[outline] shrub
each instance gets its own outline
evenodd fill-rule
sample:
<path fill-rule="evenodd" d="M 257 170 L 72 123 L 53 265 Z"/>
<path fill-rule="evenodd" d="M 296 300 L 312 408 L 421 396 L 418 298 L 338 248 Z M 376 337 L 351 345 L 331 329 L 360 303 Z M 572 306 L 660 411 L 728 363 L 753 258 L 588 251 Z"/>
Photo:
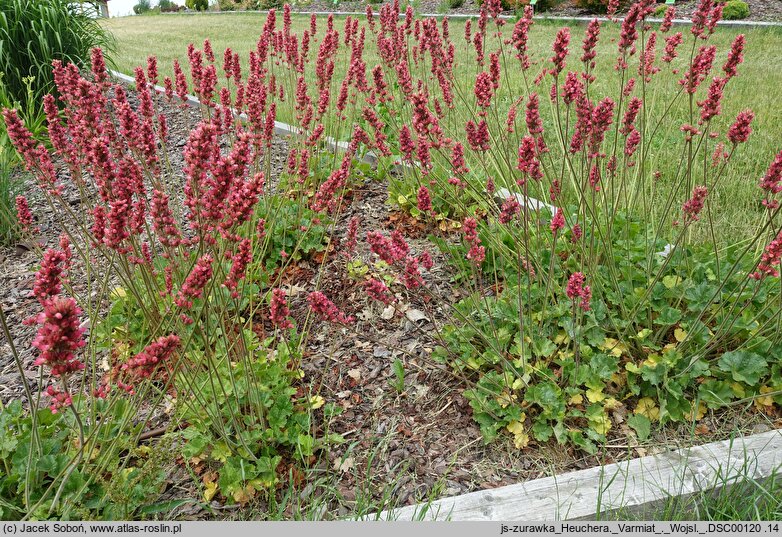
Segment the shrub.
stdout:
<path fill-rule="evenodd" d="M 739 20 L 744 19 L 749 16 L 750 13 L 748 4 L 742 0 L 729 0 L 724 4 L 723 14 L 723 18 L 727 20 Z"/>
<path fill-rule="evenodd" d="M 577 6 L 590 12 L 591 13 L 596 13 L 601 14 L 606 13 L 610 0 L 576 0 L 576 4 Z M 623 6 L 627 4 L 627 0 L 621 0 L 619 6 Z"/>
<path fill-rule="evenodd" d="M 134 13 L 138 15 L 146 13 L 151 10 L 150 1 L 148 0 L 140 0 L 137 4 L 133 6 Z"/>
<path fill-rule="evenodd" d="M 106 50 L 108 62 L 113 48 L 113 40 L 88 9 L 82 10 L 77 3 L 66 0 L 0 0 L 0 44 L 0 72 L 5 73 L 4 81 L 12 100 L 24 101 L 26 90 L 24 77 L 34 77 L 33 94 L 38 98 L 53 88 L 51 64 L 54 59 L 73 63 L 81 67 L 88 66 L 90 49 L 100 47 Z"/>
<path fill-rule="evenodd" d="M 655 8 L 654 15 L 654 16 L 659 18 L 663 16 L 665 16 L 664 15 L 668 8 L 668 6 L 664 5 L 659 5 Z"/>
<path fill-rule="evenodd" d="M 265 10 L 280 8 L 283 4 L 283 0 L 259 0 L 258 5 L 258 9 Z"/>
<path fill-rule="evenodd" d="M 186 0 L 185 5 L 190 9 L 198 11 L 206 11 L 209 6 L 209 0 Z"/>

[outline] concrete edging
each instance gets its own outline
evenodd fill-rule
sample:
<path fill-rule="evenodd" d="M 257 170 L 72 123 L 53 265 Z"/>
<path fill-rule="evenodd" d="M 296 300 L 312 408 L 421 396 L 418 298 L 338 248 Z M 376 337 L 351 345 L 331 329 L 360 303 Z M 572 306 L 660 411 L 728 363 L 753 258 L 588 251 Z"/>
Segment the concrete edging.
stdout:
<path fill-rule="evenodd" d="M 745 479 L 761 481 L 782 470 L 782 430 L 774 430 L 741 438 L 721 441 L 593 468 L 438 500 L 429 504 L 418 504 L 367 516 L 366 519 L 399 520 L 508 521 L 512 520 L 539 521 L 594 519 L 598 513 L 636 513 L 650 519 L 654 512 L 662 509 L 667 499 L 674 497 L 684 498 Z"/>

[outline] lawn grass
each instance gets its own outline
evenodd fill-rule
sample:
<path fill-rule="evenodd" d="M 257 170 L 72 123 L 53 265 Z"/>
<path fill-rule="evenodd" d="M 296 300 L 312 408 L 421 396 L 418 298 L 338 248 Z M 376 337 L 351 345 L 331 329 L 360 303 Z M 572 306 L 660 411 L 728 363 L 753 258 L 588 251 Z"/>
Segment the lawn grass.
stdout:
<path fill-rule="evenodd" d="M 739 241 L 754 234 L 763 214 L 757 183 L 774 156 L 782 147 L 782 112 L 774 88 L 782 87 L 782 58 L 778 53 L 782 44 L 782 31 L 771 28 L 740 30 L 733 28 L 719 28 L 710 40 L 718 47 L 714 75 L 724 61 L 731 42 L 742 30 L 747 36 L 745 62 L 740 68 L 740 76 L 733 80 L 726 90 L 722 115 L 712 123 L 712 129 L 724 133 L 739 111 L 750 107 L 756 114 L 750 143 L 739 148 L 727 173 L 710 196 L 714 230 L 702 231 L 704 240 L 714 237 L 721 244 Z M 221 64 L 222 49 L 229 46 L 247 61 L 248 52 L 254 48 L 266 16 L 258 13 L 141 17 L 130 17 L 107 20 L 103 23 L 117 38 L 116 68 L 130 74 L 136 66 L 145 64 L 148 54 L 157 54 L 162 76 L 172 74 L 171 63 L 176 58 L 186 67 L 186 49 L 189 42 L 198 45 L 206 38 L 210 39 Z M 668 191 L 674 187 L 682 138 L 681 125 L 688 122 L 689 106 L 685 98 L 679 98 L 672 107 L 650 149 L 652 166 L 662 172 L 662 180 L 657 182 L 652 196 L 660 212 Z M 456 47 L 457 110 L 448 117 L 457 122 L 471 118 L 472 110 L 459 107 L 459 100 L 468 101 L 472 96 L 472 88 L 478 68 L 473 50 L 464 40 L 464 21 L 454 19 L 450 24 L 452 39 Z M 680 71 L 673 74 L 666 64 L 654 85 L 655 89 L 646 96 L 646 107 L 652 116 L 661 114 L 678 88 L 677 82 L 686 68 L 690 43 L 688 27 L 678 27 L 685 35 L 685 44 L 680 49 L 681 57 L 672 65 Z M 606 87 L 606 81 L 615 85 L 617 77 L 612 75 L 616 54 L 617 26 L 609 24 L 602 29 L 593 96 L 617 95 L 616 88 Z M 538 21 L 530 31 L 530 52 L 534 63 L 529 76 L 536 76 L 551 55 L 551 44 L 561 23 Z M 494 102 L 500 125 L 512 101 L 531 87 L 531 81 L 522 79 L 520 75 L 517 80 L 505 80 Z M 577 70 L 585 24 L 575 24 L 572 28 L 570 67 Z M 365 59 L 370 70 L 379 61 L 371 35 L 368 34 Z M 293 15 L 293 31 L 300 32 L 309 26 L 309 16 Z M 541 109 L 546 127 L 553 126 L 551 110 L 543 96 Z M 347 125 L 331 125 L 326 128 L 333 135 L 345 137 Z M 536 90 L 546 96 L 551 83 L 549 78 Z M 495 50 L 499 42 L 495 39 L 487 43 L 487 51 Z M 320 17 L 318 34 L 322 35 L 326 17 Z M 512 31 L 512 23 L 504 27 L 505 37 Z M 335 27 L 342 29 L 342 19 L 336 18 Z M 505 61 L 516 62 L 509 52 Z M 293 122 L 291 118 L 280 116 L 279 120 Z M 688 194 L 682 190 L 679 197 L 685 199 Z M 630 66 L 634 75 L 636 59 Z M 316 51 L 317 41 L 310 49 Z"/>

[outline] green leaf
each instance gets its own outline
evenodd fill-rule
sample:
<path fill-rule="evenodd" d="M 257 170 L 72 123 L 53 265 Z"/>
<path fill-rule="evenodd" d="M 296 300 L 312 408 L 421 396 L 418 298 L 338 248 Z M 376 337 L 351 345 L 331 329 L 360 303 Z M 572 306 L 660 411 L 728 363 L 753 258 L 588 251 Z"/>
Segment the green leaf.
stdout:
<path fill-rule="evenodd" d="M 655 324 L 662 325 L 671 325 L 677 323 L 682 317 L 681 311 L 671 307 L 666 307 L 662 309 L 659 315 L 654 321 Z"/>
<path fill-rule="evenodd" d="M 718 363 L 721 370 L 730 373 L 733 379 L 738 382 L 744 382 L 751 386 L 757 385 L 761 377 L 768 372 L 768 364 L 762 356 L 748 351 L 731 351 L 722 355 Z"/>
<path fill-rule="evenodd" d="M 601 353 L 594 355 L 591 359 L 590 363 L 592 371 L 602 379 L 609 379 L 618 369 L 618 358 Z"/>
<path fill-rule="evenodd" d="M 641 414 L 634 414 L 627 419 L 628 425 L 634 429 L 640 441 L 645 441 L 649 437 L 651 428 L 651 422 L 647 417 Z"/>
<path fill-rule="evenodd" d="M 543 411 L 541 415 L 547 418 L 560 419 L 564 417 L 566 406 L 562 392 L 557 385 L 552 382 L 542 382 L 527 389 L 525 396 L 526 401 L 539 405 Z"/>

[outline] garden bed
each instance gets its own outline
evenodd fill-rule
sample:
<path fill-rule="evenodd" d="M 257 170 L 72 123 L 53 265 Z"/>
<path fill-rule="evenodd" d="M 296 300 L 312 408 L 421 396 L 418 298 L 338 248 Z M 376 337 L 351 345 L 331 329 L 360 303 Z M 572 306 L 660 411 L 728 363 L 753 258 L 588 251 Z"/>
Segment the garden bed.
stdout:
<path fill-rule="evenodd" d="M 464 291 L 451 286 L 452 273 L 442 255 L 435 255 L 435 268 L 426 275 L 427 292 L 403 296 L 394 310 L 367 303 L 360 288 L 340 276 L 339 258 L 330 253 L 334 267 L 320 283 L 320 288 L 359 320 L 353 329 L 336 329 L 327 323 L 318 323 L 311 332 L 301 369 L 307 374 L 300 382 L 344 411 L 328 422 L 328 429 L 346 438 L 346 445 L 334 447 L 313 469 L 316 475 L 332 474 L 336 477 L 297 488 L 303 504 L 322 496 L 331 498 L 325 518 L 362 516 L 376 508 L 395 507 L 509 485 L 571 471 L 596 467 L 735 436 L 753 434 L 782 427 L 782 418 L 772 421 L 762 414 L 738 409 L 713 412 L 699 421 L 694 433 L 690 424 L 656 430 L 642 443 L 624 423 L 627 416 L 621 408 L 613 417 L 617 426 L 597 455 L 587 455 L 575 448 L 563 449 L 554 442 L 519 451 L 509 439 L 485 446 L 468 401 L 461 394 L 464 380 L 430 358 L 437 341 L 435 334 L 446 321 L 442 312 L 463 297 Z M 43 200 L 38 189 L 29 184 L 25 191 L 40 230 L 37 246 L 23 243 L 0 250 L 0 270 L 4 274 L 2 295 L 17 350 L 21 351 L 31 387 L 36 385 L 33 348 L 29 347 L 36 329 L 21 322 L 36 314 L 37 304 L 30 291 L 39 262 L 38 247 L 55 246 L 61 235 L 50 208 Z M 336 236 L 345 235 L 350 219 L 356 217 L 369 229 L 402 230 L 412 249 L 434 251 L 426 235 L 437 231 L 388 205 L 388 181 L 369 178 L 351 194 L 351 202 L 336 225 Z M 202 483 L 193 480 L 184 464 L 166 466 L 169 475 L 162 499 L 181 500 L 183 495 L 194 500 L 171 512 L 172 517 L 194 518 L 217 517 L 241 518 L 246 510 L 262 512 L 269 507 L 255 502 L 223 512 L 223 502 L 200 503 Z M 175 169 L 181 169 L 182 153 L 188 134 L 202 117 L 196 108 L 170 104 L 160 97 L 155 105 L 169 117 L 171 142 L 168 155 Z M 297 262 L 282 281 L 292 289 L 292 316 L 303 319 L 301 297 L 312 291 L 318 259 Z M 16 368 L 4 342 L 1 403 L 26 399 Z M 287 149 L 286 138 L 276 139 L 272 169 L 282 170 Z M 405 388 L 395 389 L 393 362 L 401 359 L 406 372 Z M 169 427 L 169 414 L 162 413 L 149 420 L 145 432 Z M 83 271 L 74 271 L 70 284 L 78 291 L 88 286 Z M 71 186 L 64 195 L 77 212 L 81 207 L 80 194 Z M 365 245 L 360 245 L 358 255 L 368 261 L 372 254 Z M 209 475 L 207 467 L 195 465 L 195 473 L 202 478 Z M 176 190 L 183 176 L 170 178 Z M 356 505 L 367 506 L 364 513 L 354 511 Z M 445 297 L 451 304 L 437 303 Z M 138 103 L 132 92 L 129 101 Z"/>
<path fill-rule="evenodd" d="M 780 427 L 777 257 L 769 199 L 757 210 L 760 228 L 746 223 L 753 254 L 717 242 L 704 246 L 690 232 L 715 238 L 710 209 L 701 214 L 710 187 L 733 154 L 705 149 L 713 138 L 687 124 L 684 131 L 705 145 L 685 148 L 686 171 L 664 169 L 676 187 L 654 199 L 662 172 L 646 167 L 647 146 L 631 161 L 640 144 L 637 109 L 623 120 L 611 134 L 614 100 L 590 103 L 578 80 L 592 81 L 588 35 L 582 77 L 569 72 L 566 90 L 578 95 L 577 125 L 546 115 L 546 128 L 561 135 L 544 140 L 536 85 L 551 75 L 556 113 L 570 33 L 558 29 L 553 56 L 526 58 L 524 18 L 512 41 L 523 70 L 545 68 L 537 79 L 500 74 L 499 52 L 475 61 L 486 70 L 455 78 L 447 25 L 431 20 L 406 26 L 386 6 L 378 34 L 379 50 L 372 85 L 361 77 L 365 27 L 347 19 L 344 39 L 313 18 L 301 43 L 315 38 L 323 56 L 307 68 L 286 14 L 280 31 L 271 15 L 251 59 L 252 80 L 247 82 L 246 125 L 233 121 L 231 82 L 241 68 L 238 56 L 226 52 L 226 89 L 214 103 L 219 66 L 209 42 L 188 51 L 195 91 L 208 103 L 198 110 L 184 107 L 187 79 L 178 71 L 167 95 L 148 95 L 159 74 L 154 60 L 136 72 L 138 94 L 108 90 L 100 55 L 93 57 L 93 75 L 59 77 L 70 112 L 92 128 L 72 131 L 71 147 L 85 152 L 84 161 L 72 161 L 60 137 L 57 183 L 72 184 L 63 169 L 88 161 L 99 189 L 43 189 L 77 221 L 84 214 L 98 223 L 69 229 L 72 243 L 105 259 L 95 263 L 95 283 L 79 263 L 70 267 L 67 292 L 87 302 L 91 340 L 81 384 L 98 390 L 81 390 L 75 374 L 62 380 L 78 401 L 51 399 L 56 414 L 40 412 L 72 435 L 61 447 L 78 461 L 66 475 L 83 461 L 88 478 L 71 506 L 102 501 L 101 487 L 154 466 L 165 499 L 198 499 L 197 506 L 168 512 L 173 517 L 250 516 L 300 516 L 294 504 L 313 505 L 320 517 L 359 516 L 372 511 L 604 464 L 741 433 Z M 35 243 L 64 250 L 54 220 L 63 216 L 30 185 L 27 193 L 35 221 L 25 223 L 28 247 L 3 250 L 3 297 L 8 296 L 10 331 L 23 369 L 32 371 L 34 330 L 20 321 L 67 302 L 56 283 L 42 287 L 59 263 L 53 250 L 36 276 Z M 495 193 L 532 186 L 558 205 L 555 213 L 529 211 Z M 308 96 L 307 84 L 327 84 L 323 69 L 340 53 L 347 71 L 341 90 Z M 10 130 L 31 169 L 46 161 L 9 114 Z M 6 401 L 25 400 L 11 360 L 2 364 Z M 296 120 L 308 137 L 282 139 L 272 135 L 276 118 Z M 748 140 L 749 112 L 742 112 L 728 133 L 734 149 Z M 422 42 L 411 54 L 420 82 L 415 91 L 404 51 L 414 30 Z M 735 38 L 724 72 L 734 77 L 744 38 Z M 352 125 L 351 141 L 335 154 L 322 135 L 342 135 Z M 482 55 L 484 38 L 502 51 L 503 40 L 482 26 L 474 48 Z M 695 124 L 694 105 L 711 121 L 705 104 L 692 98 L 678 112 Z M 635 27 L 622 29 L 620 60 L 638 61 L 627 42 Z M 524 119 L 516 124 L 510 106 L 525 84 Z M 147 198 L 142 174 L 154 191 L 152 215 L 135 204 Z M 680 89 L 679 69 L 665 66 L 664 81 Z M 162 190 L 171 192 L 177 218 L 165 211 Z M 84 439 L 82 411 L 99 440 Z M 99 152 L 105 146 L 118 152 L 116 167 Z M 705 49 L 680 63 L 703 66 Z M 120 462 L 83 457 L 86 447 Z M 110 227 L 99 216 L 104 203 L 115 216 Z M 489 159 L 489 118 L 498 159 Z M 652 82 L 654 55 L 640 67 Z M 95 142 L 82 147 L 76 132 L 88 132 Z M 120 211 L 131 204 L 135 215 L 129 224 Z M 431 53 L 433 74 L 430 78 L 422 62 Z M 633 95 L 633 85 L 619 84 L 621 94 Z M 446 109 L 455 89 L 462 102 Z M 172 340 L 165 360 L 154 361 Z M 603 123 L 583 123 L 594 113 Z M 57 323 L 48 312 L 38 322 Z M 368 150 L 380 156 L 368 166 Z"/>

